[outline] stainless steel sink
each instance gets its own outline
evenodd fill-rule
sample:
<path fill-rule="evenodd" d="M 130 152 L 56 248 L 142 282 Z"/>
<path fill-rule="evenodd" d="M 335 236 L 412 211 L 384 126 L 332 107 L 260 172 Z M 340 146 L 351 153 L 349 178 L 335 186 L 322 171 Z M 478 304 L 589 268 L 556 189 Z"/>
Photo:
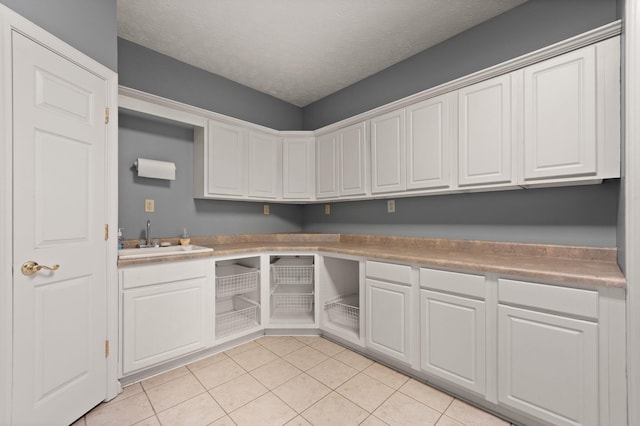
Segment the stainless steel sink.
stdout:
<path fill-rule="evenodd" d="M 212 248 L 194 245 L 188 246 L 184 246 L 174 245 L 176 246 L 143 248 L 138 248 L 122 249 L 118 251 L 118 255 L 119 259 L 132 259 L 139 258 L 163 256 L 184 254 L 213 252 Z"/>

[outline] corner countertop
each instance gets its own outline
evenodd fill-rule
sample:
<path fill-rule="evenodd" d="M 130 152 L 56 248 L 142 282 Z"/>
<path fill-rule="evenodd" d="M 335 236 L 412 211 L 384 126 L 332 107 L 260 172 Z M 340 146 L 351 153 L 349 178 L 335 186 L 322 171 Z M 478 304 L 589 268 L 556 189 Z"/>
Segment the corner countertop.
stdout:
<path fill-rule="evenodd" d="M 616 261 L 617 248 L 607 248 L 463 240 L 344 234 L 284 233 L 280 234 L 245 234 L 239 235 L 190 237 L 193 244 L 214 248 L 214 253 L 172 255 L 138 259 L 118 260 L 118 267 L 169 261 L 211 257 L 215 258 L 264 252 L 319 252 L 325 254 L 339 254 L 363 258 L 454 270 L 471 273 L 492 273 L 501 275 L 578 285 L 583 284 L 619 288 L 626 288 L 626 281 Z M 161 239 L 178 245 L 178 238 Z"/>

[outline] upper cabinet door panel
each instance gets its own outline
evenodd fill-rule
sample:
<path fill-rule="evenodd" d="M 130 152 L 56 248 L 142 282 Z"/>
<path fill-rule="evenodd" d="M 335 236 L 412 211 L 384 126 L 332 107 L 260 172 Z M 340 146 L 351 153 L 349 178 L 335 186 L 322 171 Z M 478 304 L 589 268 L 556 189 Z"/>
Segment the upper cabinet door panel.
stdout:
<path fill-rule="evenodd" d="M 512 182 L 512 127 L 511 74 L 507 74 L 459 90 L 458 95 L 459 107 L 459 122 L 458 126 L 459 138 L 459 186 L 474 185 L 501 184 Z"/>
<path fill-rule="evenodd" d="M 314 138 L 295 138 L 289 139 L 287 138 L 283 140 L 283 198 L 288 199 L 304 199 L 308 200 L 313 198 L 315 184 L 314 175 Z"/>
<path fill-rule="evenodd" d="M 330 198 L 339 196 L 338 178 L 338 139 L 339 137 L 337 133 L 333 133 L 321 136 L 316 139 L 316 194 L 317 198 Z"/>
<path fill-rule="evenodd" d="M 407 130 L 406 134 L 407 144 L 407 178 L 406 185 L 407 189 L 447 188 L 450 183 L 450 115 L 449 111 L 450 105 L 450 95 L 446 94 L 412 105 L 406 109 Z"/>
<path fill-rule="evenodd" d="M 208 172 L 207 193 L 214 195 L 219 194 L 240 196 L 244 195 L 246 186 L 244 175 L 246 167 L 245 154 L 245 131 L 238 127 L 227 125 L 213 121 L 209 121 L 209 137 L 206 154 L 207 158 Z"/>
<path fill-rule="evenodd" d="M 401 109 L 382 115 L 371 120 L 371 145 L 372 167 L 372 193 L 379 193 L 401 191 L 406 190 L 405 123 L 405 110 Z"/>
<path fill-rule="evenodd" d="M 249 180 L 249 196 L 265 199 L 273 199 L 279 196 L 281 192 L 281 140 L 274 136 L 266 134 L 254 132 L 249 132 L 249 166 L 248 170 Z"/>
<path fill-rule="evenodd" d="M 340 131 L 340 164 L 339 172 L 340 196 L 353 195 L 365 195 L 367 191 L 366 153 L 366 123 L 364 122 L 349 127 Z"/>
<path fill-rule="evenodd" d="M 525 181 L 533 179 L 595 174 L 597 163 L 596 133 L 597 129 L 596 96 L 596 45 L 587 47 L 525 68 L 524 73 L 524 177 Z"/>

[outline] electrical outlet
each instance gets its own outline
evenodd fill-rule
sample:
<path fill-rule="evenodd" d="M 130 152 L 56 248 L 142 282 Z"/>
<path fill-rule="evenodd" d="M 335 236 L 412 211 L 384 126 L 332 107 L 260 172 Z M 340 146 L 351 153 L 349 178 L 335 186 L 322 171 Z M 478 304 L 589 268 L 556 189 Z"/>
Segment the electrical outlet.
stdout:
<path fill-rule="evenodd" d="M 265 215 L 269 215 L 270 213 L 270 208 L 268 204 L 265 204 L 263 207 L 263 214 Z"/>
<path fill-rule="evenodd" d="M 395 213 L 396 209 L 395 202 L 395 200 L 388 200 L 387 203 L 387 212 L 390 213 Z"/>
<path fill-rule="evenodd" d="M 329 204 L 325 204 L 324 209 L 324 214 L 326 215 L 330 215 L 331 213 L 331 205 Z"/>
<path fill-rule="evenodd" d="M 154 212 L 155 208 L 155 205 L 154 200 L 150 199 L 146 199 L 145 202 L 145 212 L 149 213 L 150 212 Z"/>

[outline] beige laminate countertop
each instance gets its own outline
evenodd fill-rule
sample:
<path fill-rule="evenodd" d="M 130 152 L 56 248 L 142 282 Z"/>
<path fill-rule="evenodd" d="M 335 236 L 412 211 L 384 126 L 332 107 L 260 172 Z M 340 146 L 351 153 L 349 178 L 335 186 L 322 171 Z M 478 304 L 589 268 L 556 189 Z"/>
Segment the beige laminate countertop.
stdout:
<path fill-rule="evenodd" d="M 176 255 L 137 259 L 119 260 L 118 267 L 133 265 L 206 257 L 214 258 L 263 252 L 319 252 L 327 254 L 337 254 L 438 268 L 474 273 L 493 273 L 505 276 L 535 279 L 559 283 L 592 285 L 609 287 L 626 288 L 626 281 L 616 261 L 616 248 L 605 248 L 457 240 L 341 234 L 313 234 L 294 233 L 290 234 L 246 234 L 240 235 L 192 237 L 192 244 L 214 248 L 214 253 Z M 177 239 L 161 239 L 177 244 Z"/>

